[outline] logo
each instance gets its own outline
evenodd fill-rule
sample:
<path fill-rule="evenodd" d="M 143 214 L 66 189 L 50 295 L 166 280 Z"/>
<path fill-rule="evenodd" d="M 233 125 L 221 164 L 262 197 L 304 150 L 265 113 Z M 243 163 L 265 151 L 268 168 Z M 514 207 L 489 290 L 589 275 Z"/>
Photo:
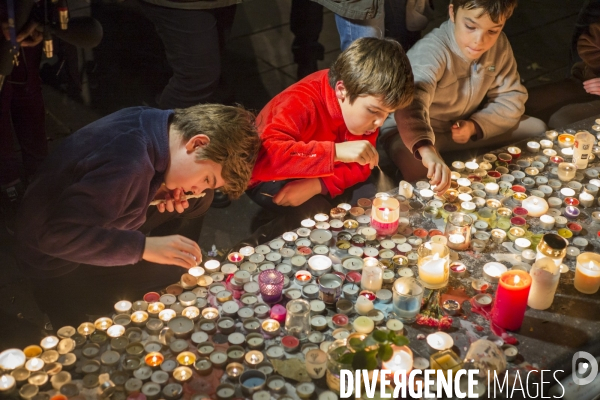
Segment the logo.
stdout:
<path fill-rule="evenodd" d="M 598 374 L 598 363 L 595 358 L 591 354 L 586 352 L 581 351 L 574 354 L 572 361 L 572 376 L 574 383 L 581 386 L 586 385 L 594 381 L 594 380 Z"/>

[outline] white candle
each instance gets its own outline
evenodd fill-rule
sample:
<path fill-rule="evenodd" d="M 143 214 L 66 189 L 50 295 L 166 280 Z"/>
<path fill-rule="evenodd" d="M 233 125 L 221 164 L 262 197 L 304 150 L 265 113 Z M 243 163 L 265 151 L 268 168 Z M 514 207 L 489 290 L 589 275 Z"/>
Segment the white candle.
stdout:
<path fill-rule="evenodd" d="M 496 262 L 488 262 L 483 267 L 483 274 L 486 280 L 490 282 L 497 282 L 499 278 L 503 273 L 507 271 L 507 267 L 500 263 Z"/>
<path fill-rule="evenodd" d="M 423 200 L 428 201 L 432 199 L 434 195 L 434 193 L 432 190 L 428 189 L 421 189 L 419 192 L 420 195 Z"/>
<path fill-rule="evenodd" d="M 220 270 L 220 262 L 217 260 L 209 260 L 205 262 L 204 267 L 208 273 L 212 273 L 216 272 Z"/>
<path fill-rule="evenodd" d="M 132 303 L 126 300 L 123 300 L 118 302 L 113 306 L 118 315 L 119 314 L 126 314 L 130 312 L 132 307 Z"/>
<path fill-rule="evenodd" d="M 25 367 L 28 371 L 33 372 L 41 370 L 44 367 L 45 363 L 42 359 L 36 357 L 34 358 L 29 359 L 25 365 Z"/>
<path fill-rule="evenodd" d="M 398 194 L 408 199 L 412 198 L 413 194 L 413 188 L 411 184 L 405 181 L 401 181 L 399 184 L 399 192 Z"/>
<path fill-rule="evenodd" d="M 41 340 L 40 346 L 45 350 L 49 350 L 53 349 L 58 345 L 59 341 L 58 337 L 52 336 L 48 336 Z"/>
<path fill-rule="evenodd" d="M 581 192 L 579 198 L 580 203 L 583 207 L 590 208 L 588 207 L 593 207 L 594 199 L 595 199 L 593 195 L 589 193 L 585 192 Z"/>
<path fill-rule="evenodd" d="M 514 241 L 515 249 L 519 251 L 523 251 L 527 249 L 531 246 L 531 241 L 525 238 L 518 238 Z"/>
<path fill-rule="evenodd" d="M 452 337 L 448 334 L 444 332 L 434 332 L 436 333 L 429 334 L 426 339 L 429 346 L 432 350 L 436 351 L 442 351 L 451 348 L 454 344 Z"/>
<path fill-rule="evenodd" d="M 382 369 L 388 370 L 393 372 L 398 371 L 404 371 L 408 374 L 412 370 L 413 362 L 413 356 L 412 352 L 408 347 L 404 346 L 400 346 L 392 345 L 393 353 L 392 357 L 390 360 L 382 362 Z"/>
<path fill-rule="evenodd" d="M 461 193 L 458 195 L 458 199 L 462 202 L 470 202 L 473 200 L 473 196 L 471 194 L 465 193 Z"/>
<path fill-rule="evenodd" d="M 453 169 L 458 172 L 462 172 L 465 168 L 465 164 L 463 162 L 459 161 L 454 161 L 452 164 Z"/>
<path fill-rule="evenodd" d="M 374 308 L 373 302 L 366 297 L 362 295 L 359 295 L 356 302 L 355 308 L 358 314 L 363 315 L 365 315 Z"/>
<path fill-rule="evenodd" d="M 383 270 L 375 258 L 375 263 L 370 263 L 365 260 L 362 272 L 361 285 L 362 290 L 368 290 L 374 292 L 378 291 L 382 288 L 383 280 Z"/>
<path fill-rule="evenodd" d="M 475 203 L 474 203 L 470 201 L 466 201 L 461 203 L 461 208 L 464 212 L 469 213 L 475 211 L 476 207 Z"/>
<path fill-rule="evenodd" d="M 478 170 L 479 165 L 476 161 L 475 159 L 472 161 L 467 162 L 466 161 L 465 166 L 468 172 L 474 172 L 477 168 Z"/>
<path fill-rule="evenodd" d="M 575 196 L 575 192 L 573 189 L 564 187 L 560 190 L 560 194 L 564 197 L 571 197 Z"/>
<path fill-rule="evenodd" d="M 540 216 L 540 227 L 543 229 L 547 230 L 551 230 L 554 226 L 555 222 L 555 218 L 547 214 L 543 214 L 545 215 Z"/>
<path fill-rule="evenodd" d="M 14 377 L 10 375 L 2 375 L 0 378 L 0 395 L 3 395 L 3 392 L 7 394 L 16 386 L 16 381 Z"/>
<path fill-rule="evenodd" d="M 19 349 L 11 348 L 13 349 L 8 349 L 0 353 L 0 368 L 7 370 L 12 370 L 20 367 L 24 365 L 26 360 L 25 354 Z"/>
<path fill-rule="evenodd" d="M 530 274 L 532 278 L 532 282 L 528 298 L 528 306 L 535 309 L 542 310 L 549 308 L 552 304 L 560 276 L 560 269 L 550 258 L 542 258 L 534 263 L 531 269 Z"/>
<path fill-rule="evenodd" d="M 467 178 L 458 178 L 457 181 L 458 185 L 462 187 L 467 187 L 471 186 L 471 181 Z"/>
<path fill-rule="evenodd" d="M 553 142 L 550 140 L 544 139 L 540 141 L 540 145 L 542 149 L 552 149 L 553 145 Z"/>
<path fill-rule="evenodd" d="M 487 194 L 492 195 L 497 195 L 499 190 L 499 186 L 497 183 L 493 182 L 489 182 L 485 184 L 485 190 Z"/>
<path fill-rule="evenodd" d="M 323 255 L 314 255 L 308 260 L 308 264 L 313 275 L 318 276 L 322 275 L 331 269 L 332 264 L 332 260 L 328 257 Z"/>
<path fill-rule="evenodd" d="M 191 267 L 187 272 L 191 275 L 195 277 L 198 277 L 204 275 L 205 271 L 204 268 L 197 266 L 195 267 Z"/>
<path fill-rule="evenodd" d="M 448 260 L 445 258 L 440 258 L 438 252 L 430 256 L 425 257 L 419 261 L 418 272 L 419 270 L 419 278 L 426 284 L 430 286 L 436 286 L 442 284 L 447 280 L 448 266 Z"/>
<path fill-rule="evenodd" d="M 374 322 L 370 318 L 363 316 L 359 316 L 353 323 L 353 327 L 355 331 L 359 333 L 368 334 L 372 332 L 374 328 Z M 359 296 L 359 300 L 361 296 Z"/>
<path fill-rule="evenodd" d="M 121 325 L 113 325 L 107 329 L 107 334 L 109 337 L 114 338 L 121 337 L 125 332 L 125 327 Z"/>
<path fill-rule="evenodd" d="M 463 235 L 459 234 L 451 234 L 448 239 L 449 241 L 450 242 L 456 245 L 461 244 L 465 242 L 465 238 Z"/>
<path fill-rule="evenodd" d="M 597 292 L 600 286 L 600 255 L 593 253 L 586 252 L 581 254 L 577 259 L 576 270 L 574 284 L 575 287 L 579 292 L 587 294 L 592 294 Z"/>
<path fill-rule="evenodd" d="M 532 217 L 539 217 L 548 212 L 549 206 L 546 200 L 542 198 L 535 196 L 530 196 L 522 201 L 522 207 L 528 211 L 528 215 Z"/>

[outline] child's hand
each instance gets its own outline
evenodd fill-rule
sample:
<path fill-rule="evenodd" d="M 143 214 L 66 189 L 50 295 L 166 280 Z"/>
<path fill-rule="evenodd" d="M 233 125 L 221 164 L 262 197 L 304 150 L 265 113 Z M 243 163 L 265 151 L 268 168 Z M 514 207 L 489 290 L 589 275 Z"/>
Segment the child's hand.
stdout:
<path fill-rule="evenodd" d="M 321 184 L 318 178 L 313 178 L 309 179 L 301 179 L 293 181 L 287 184 L 274 196 L 273 201 L 276 204 L 282 206 L 297 206 L 302 204 L 317 194 L 321 193 Z"/>
<path fill-rule="evenodd" d="M 171 192 L 167 191 L 164 197 L 165 202 L 157 205 L 158 212 L 164 213 L 166 209 L 166 211 L 171 212 L 176 211 L 179 213 L 183 213 L 185 209 L 189 208 L 189 202 L 185 197 L 185 193 L 183 189 L 176 189 Z"/>
<path fill-rule="evenodd" d="M 350 142 L 336 143 L 335 146 L 335 161 L 340 161 L 345 163 L 356 162 L 362 165 L 370 164 L 368 165 L 372 170 L 379 162 L 379 156 L 375 147 L 369 142 L 365 140 L 359 140 Z"/>
<path fill-rule="evenodd" d="M 463 144 L 468 142 L 472 135 L 476 134 L 476 130 L 473 121 L 467 120 L 461 120 L 456 122 L 456 123 L 452 125 L 452 138 L 456 143 Z"/>
<path fill-rule="evenodd" d="M 583 86 L 587 93 L 588 93 L 596 95 L 600 95 L 600 78 L 592 78 L 594 79 L 587 80 L 583 82 Z"/>
<path fill-rule="evenodd" d="M 422 159 L 423 164 L 428 170 L 427 176 L 430 181 L 431 187 L 436 186 L 432 189 L 438 194 L 442 194 L 450 187 L 451 179 L 451 175 L 449 169 L 437 151 L 434 146 L 423 146 L 418 149 L 418 151 Z"/>
<path fill-rule="evenodd" d="M 199 264 L 202 260 L 202 255 L 199 247 L 197 243 L 185 237 L 178 235 L 161 237 L 146 237 L 145 246 L 142 258 L 147 261 L 161 264 L 174 265 L 186 268 L 190 268 Z"/>

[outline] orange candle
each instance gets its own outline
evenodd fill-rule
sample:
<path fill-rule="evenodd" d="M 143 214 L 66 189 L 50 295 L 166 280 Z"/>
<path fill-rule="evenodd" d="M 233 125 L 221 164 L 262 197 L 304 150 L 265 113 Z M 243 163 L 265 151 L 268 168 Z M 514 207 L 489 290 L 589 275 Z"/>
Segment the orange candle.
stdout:
<path fill-rule="evenodd" d="M 577 259 L 576 269 L 574 283 L 575 288 L 580 292 L 586 294 L 592 294 L 597 292 L 600 287 L 600 256 L 594 253 L 586 252 L 578 256 Z"/>
<path fill-rule="evenodd" d="M 160 365 L 164 361 L 164 357 L 161 353 L 157 352 L 150 352 L 152 353 L 148 353 L 145 357 L 145 362 L 148 366 L 152 367 L 156 367 Z"/>

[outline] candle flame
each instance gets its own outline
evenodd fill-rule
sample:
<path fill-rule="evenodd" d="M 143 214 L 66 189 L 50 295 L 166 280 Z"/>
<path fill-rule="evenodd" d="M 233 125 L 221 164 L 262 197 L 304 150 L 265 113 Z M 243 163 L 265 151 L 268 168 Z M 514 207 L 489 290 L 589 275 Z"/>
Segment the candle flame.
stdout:
<path fill-rule="evenodd" d="M 384 220 L 388 221 L 389 217 L 389 212 L 390 212 L 388 208 L 384 208 L 382 215 L 383 215 Z"/>
<path fill-rule="evenodd" d="M 515 275 L 514 280 L 514 284 L 517 285 L 520 281 L 520 277 L 517 275 Z"/>
<path fill-rule="evenodd" d="M 158 359 L 155 354 L 154 356 L 153 356 L 151 361 L 154 363 L 156 363 Z"/>
<path fill-rule="evenodd" d="M 256 363 L 258 361 L 258 357 L 257 356 L 253 354 L 254 355 L 251 355 L 250 359 L 252 363 Z"/>
<path fill-rule="evenodd" d="M 185 356 L 184 359 L 184 364 L 188 364 L 189 362 L 189 356 Z"/>
<path fill-rule="evenodd" d="M 600 268 L 595 262 L 591 261 L 590 261 L 588 265 L 588 269 L 595 271 L 596 271 L 600 270 Z"/>

